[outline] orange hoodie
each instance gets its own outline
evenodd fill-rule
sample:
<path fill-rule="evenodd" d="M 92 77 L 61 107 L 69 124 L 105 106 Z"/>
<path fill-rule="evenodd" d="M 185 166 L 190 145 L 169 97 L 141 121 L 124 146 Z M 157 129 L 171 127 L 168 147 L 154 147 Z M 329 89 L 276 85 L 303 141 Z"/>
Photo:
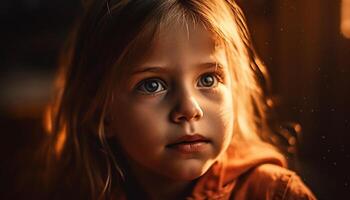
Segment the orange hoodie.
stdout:
<path fill-rule="evenodd" d="M 271 145 L 260 142 L 251 142 L 248 144 L 240 141 L 232 144 L 230 148 L 220 158 L 197 182 L 191 194 L 186 200 L 237 200 L 300 200 L 298 199 L 313 200 L 317 199 L 312 193 L 295 173 L 285 168 L 286 162 L 283 156 L 274 149 Z M 119 192 L 113 199 L 119 199 L 127 200 L 125 194 Z"/>

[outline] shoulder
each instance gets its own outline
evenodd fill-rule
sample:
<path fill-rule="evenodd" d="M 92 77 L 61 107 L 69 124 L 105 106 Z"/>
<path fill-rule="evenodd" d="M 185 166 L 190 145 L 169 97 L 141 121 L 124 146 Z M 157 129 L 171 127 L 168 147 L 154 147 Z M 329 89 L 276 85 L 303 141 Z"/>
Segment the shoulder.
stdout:
<path fill-rule="evenodd" d="M 280 200 L 300 200 L 298 199 L 307 200 L 315 200 L 316 198 L 296 173 L 280 166 L 271 164 L 263 164 L 256 167 L 243 175 L 238 183 L 234 196 L 238 199 L 261 199 L 261 197 L 266 197 L 263 199 Z"/>

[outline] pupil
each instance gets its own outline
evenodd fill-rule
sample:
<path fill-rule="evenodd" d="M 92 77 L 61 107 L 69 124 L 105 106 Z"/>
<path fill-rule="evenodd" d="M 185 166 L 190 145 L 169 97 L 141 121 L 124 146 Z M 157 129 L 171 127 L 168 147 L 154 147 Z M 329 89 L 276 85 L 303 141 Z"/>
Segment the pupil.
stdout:
<path fill-rule="evenodd" d="M 212 85 L 214 80 L 213 81 L 213 77 L 209 76 L 205 76 L 204 79 L 204 85 L 209 86 L 211 86 Z"/>
<path fill-rule="evenodd" d="M 154 81 L 150 81 L 148 82 L 147 82 L 145 86 L 146 86 L 146 90 L 150 92 L 152 92 L 156 91 L 158 87 L 158 83 Z"/>

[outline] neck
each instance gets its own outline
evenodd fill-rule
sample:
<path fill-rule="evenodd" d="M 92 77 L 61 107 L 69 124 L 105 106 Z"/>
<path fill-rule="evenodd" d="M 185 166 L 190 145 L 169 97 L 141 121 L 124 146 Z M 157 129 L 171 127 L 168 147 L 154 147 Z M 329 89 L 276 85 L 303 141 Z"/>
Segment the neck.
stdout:
<path fill-rule="evenodd" d="M 154 200 L 166 199 L 168 200 L 183 199 L 190 194 L 194 185 L 195 181 L 177 181 L 149 171 L 140 166 L 131 164 L 131 172 L 133 179 L 133 184 L 140 190 L 145 193 L 144 195 L 148 196 L 149 199 Z M 136 192 L 134 190 L 130 192 Z M 147 199 L 144 196 L 143 199 Z"/>

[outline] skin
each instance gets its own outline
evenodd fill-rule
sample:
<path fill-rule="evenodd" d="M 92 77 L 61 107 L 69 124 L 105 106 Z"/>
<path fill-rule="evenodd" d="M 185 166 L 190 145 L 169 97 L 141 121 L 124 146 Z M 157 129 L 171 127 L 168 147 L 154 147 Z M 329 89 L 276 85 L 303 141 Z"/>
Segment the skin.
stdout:
<path fill-rule="evenodd" d="M 232 138 L 233 118 L 233 112 L 231 86 L 231 81 L 224 49 L 215 44 L 212 34 L 200 25 L 188 27 L 188 29 L 176 25 L 174 29 L 160 30 L 160 35 L 156 38 L 154 47 L 147 58 L 127 72 L 123 80 L 116 88 L 116 97 L 110 108 L 110 116 L 112 122 L 109 128 L 110 137 L 114 137 L 121 146 L 131 167 L 129 172 L 134 175 L 142 188 L 149 194 L 152 199 L 168 199 L 181 197 L 187 193 L 194 180 L 204 174 L 214 163 L 227 148 Z M 167 147 L 181 136 L 199 134 L 211 140 L 202 151 L 188 154 L 184 154 Z M 217 71 L 216 64 L 220 65 L 223 69 Z M 158 68 L 151 70 L 143 70 L 151 67 Z"/>

